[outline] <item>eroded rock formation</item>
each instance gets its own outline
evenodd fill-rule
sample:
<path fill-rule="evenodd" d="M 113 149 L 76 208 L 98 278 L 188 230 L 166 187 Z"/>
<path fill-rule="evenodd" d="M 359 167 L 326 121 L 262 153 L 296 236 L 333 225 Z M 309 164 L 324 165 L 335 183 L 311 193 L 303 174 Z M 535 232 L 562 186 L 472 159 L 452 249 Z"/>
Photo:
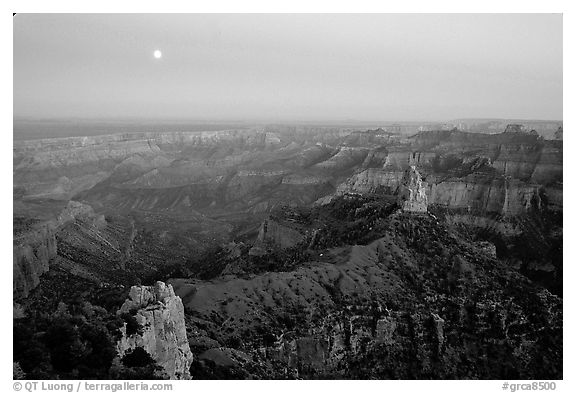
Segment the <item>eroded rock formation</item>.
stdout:
<path fill-rule="evenodd" d="M 117 344 L 117 350 L 120 358 L 138 347 L 142 348 L 151 355 L 151 356 L 162 369 L 164 374 L 170 379 L 191 379 L 190 368 L 193 357 L 189 347 L 184 319 L 184 309 L 181 299 L 175 295 L 172 286 L 161 282 L 156 282 L 155 286 L 133 286 L 130 291 L 129 297 L 118 312 L 120 314 L 126 313 L 133 314 L 142 330 L 128 333 L 126 325 L 121 328 L 122 337 Z"/>
<path fill-rule="evenodd" d="M 423 182 L 420 174 L 414 165 L 412 166 L 405 172 L 399 192 L 399 202 L 404 212 L 405 211 L 415 213 L 423 213 L 427 212 L 428 200 L 426 193 L 426 183 Z"/>

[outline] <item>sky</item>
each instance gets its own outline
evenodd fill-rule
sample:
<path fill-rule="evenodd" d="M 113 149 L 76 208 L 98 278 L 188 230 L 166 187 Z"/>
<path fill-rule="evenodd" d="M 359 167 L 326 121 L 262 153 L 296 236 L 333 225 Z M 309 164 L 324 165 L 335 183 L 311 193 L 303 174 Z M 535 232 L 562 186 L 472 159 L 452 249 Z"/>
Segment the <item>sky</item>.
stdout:
<path fill-rule="evenodd" d="M 230 120 L 342 120 L 435 121 L 462 118 L 496 118 L 562 120 L 562 16 L 558 14 L 57 14 L 18 14 L 14 19 L 14 116 L 40 118 L 136 118 Z M 155 49 L 163 52 L 160 60 L 154 57 Z"/>

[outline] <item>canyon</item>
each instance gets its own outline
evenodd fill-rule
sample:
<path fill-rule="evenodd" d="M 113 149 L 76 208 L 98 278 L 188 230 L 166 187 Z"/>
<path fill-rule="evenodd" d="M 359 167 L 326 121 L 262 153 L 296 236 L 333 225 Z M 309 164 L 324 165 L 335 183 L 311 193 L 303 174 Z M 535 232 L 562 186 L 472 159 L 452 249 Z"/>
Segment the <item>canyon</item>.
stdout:
<path fill-rule="evenodd" d="M 562 378 L 562 280 L 563 140 L 547 139 L 520 127 L 508 127 L 494 134 L 447 129 L 395 134 L 393 129 L 285 126 L 270 126 L 258 128 L 195 132 L 151 132 L 14 141 L 13 199 L 14 203 L 13 294 L 19 322 L 33 327 L 20 344 L 46 330 L 46 320 L 56 320 L 64 326 L 79 316 L 99 326 L 110 350 L 101 372 L 118 377 L 141 372 L 173 379 L 204 378 Z M 69 365 L 40 363 L 22 355 L 18 362 L 25 374 L 42 378 L 48 374 L 69 377 L 84 371 Z M 48 342 L 42 343 L 56 360 L 56 351 Z M 145 351 L 136 358 L 136 347 Z M 91 340 L 88 333 L 77 340 Z"/>

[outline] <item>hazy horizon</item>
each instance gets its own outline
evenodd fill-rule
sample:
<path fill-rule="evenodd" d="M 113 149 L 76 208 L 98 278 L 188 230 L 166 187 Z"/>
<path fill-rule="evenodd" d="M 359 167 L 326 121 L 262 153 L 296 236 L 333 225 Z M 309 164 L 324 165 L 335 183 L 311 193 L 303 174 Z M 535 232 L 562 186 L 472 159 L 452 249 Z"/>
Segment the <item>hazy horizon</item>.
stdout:
<path fill-rule="evenodd" d="M 499 119 L 562 120 L 562 14 L 403 14 L 196 14 L 18 14 L 14 20 L 14 118 L 68 118 L 102 120 L 136 118 L 160 121 L 171 119 L 206 121 L 383 122 L 438 122 L 456 119 Z M 162 59 L 153 58 L 154 50 L 162 51 Z"/>
<path fill-rule="evenodd" d="M 186 123 L 226 123 L 230 122 L 260 124 L 268 124 L 281 123 L 285 124 L 298 123 L 308 123 L 312 124 L 319 123 L 379 123 L 383 124 L 404 123 L 416 123 L 420 124 L 431 123 L 444 123 L 459 120 L 473 120 L 484 121 L 499 120 L 514 121 L 537 122 L 563 122 L 563 118 L 546 119 L 540 118 L 521 118 L 499 117 L 459 117 L 436 119 L 358 119 L 351 118 L 345 119 L 316 118 L 318 119 L 294 118 L 242 118 L 238 117 L 222 118 L 211 118 L 175 116 L 166 117 L 158 116 L 105 116 L 101 117 L 83 116 L 53 116 L 55 117 L 44 116 L 14 115 L 14 121 L 83 121 L 106 122 L 163 122 Z"/>

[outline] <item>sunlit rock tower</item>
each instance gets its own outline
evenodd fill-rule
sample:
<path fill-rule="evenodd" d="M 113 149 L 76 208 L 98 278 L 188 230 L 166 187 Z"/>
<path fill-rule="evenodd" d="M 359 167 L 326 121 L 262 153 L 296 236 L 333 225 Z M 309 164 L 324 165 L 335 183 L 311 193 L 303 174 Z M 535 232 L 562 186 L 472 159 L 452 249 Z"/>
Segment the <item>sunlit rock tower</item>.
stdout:
<path fill-rule="evenodd" d="M 405 172 L 399 190 L 399 197 L 398 202 L 402 209 L 404 211 L 416 213 L 426 213 L 428 202 L 426 192 L 426 183 L 422 181 L 422 177 L 413 164 Z"/>
<path fill-rule="evenodd" d="M 118 312 L 119 315 L 126 314 L 133 315 L 139 329 L 133 331 L 125 324 L 120 329 L 122 335 L 117 344 L 117 351 L 120 359 L 138 348 L 143 348 L 155 361 L 162 370 L 158 376 L 170 379 L 191 379 L 190 369 L 193 359 L 189 346 L 184 318 L 184 308 L 181 298 L 176 296 L 171 285 L 159 281 L 153 286 L 132 286 L 128 298 Z"/>

